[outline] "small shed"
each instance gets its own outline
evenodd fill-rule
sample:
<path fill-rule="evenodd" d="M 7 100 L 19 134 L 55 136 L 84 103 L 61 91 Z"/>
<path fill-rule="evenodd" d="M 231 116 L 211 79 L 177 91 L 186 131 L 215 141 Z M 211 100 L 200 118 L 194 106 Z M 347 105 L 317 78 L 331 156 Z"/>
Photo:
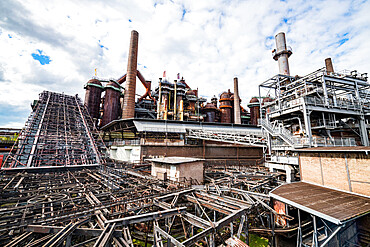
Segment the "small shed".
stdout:
<path fill-rule="evenodd" d="M 182 181 L 183 178 L 186 178 L 188 180 L 192 179 L 196 179 L 199 183 L 203 183 L 204 175 L 203 176 L 204 164 L 204 160 L 202 159 L 186 157 L 164 157 L 160 158 L 149 159 L 152 163 L 151 171 L 151 175 L 157 177 L 161 179 L 169 179 L 175 181 Z"/>

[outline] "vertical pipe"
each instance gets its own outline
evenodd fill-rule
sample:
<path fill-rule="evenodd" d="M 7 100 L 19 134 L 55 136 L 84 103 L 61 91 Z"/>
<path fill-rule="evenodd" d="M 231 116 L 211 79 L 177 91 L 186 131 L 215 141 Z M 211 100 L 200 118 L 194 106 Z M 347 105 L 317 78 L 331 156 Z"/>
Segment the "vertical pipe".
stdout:
<path fill-rule="evenodd" d="M 175 80 L 174 83 L 174 112 L 173 119 L 176 120 L 177 116 L 177 80 Z"/>
<path fill-rule="evenodd" d="M 160 78 L 159 87 L 159 95 L 157 103 L 157 119 L 160 119 L 160 115 L 162 114 L 160 114 L 162 109 L 161 108 L 162 101 L 161 98 L 162 97 L 161 92 L 161 88 L 162 88 L 161 84 L 161 80 Z"/>
<path fill-rule="evenodd" d="M 127 79 L 124 97 L 124 106 L 122 110 L 122 119 L 133 118 L 135 117 L 135 97 L 136 85 L 137 67 L 138 45 L 138 32 L 134 30 L 131 32 L 131 36 L 130 45 L 128 58 L 127 75 Z"/>
<path fill-rule="evenodd" d="M 183 121 L 184 118 L 182 117 L 184 116 L 183 111 L 183 100 L 181 100 L 180 103 L 180 121 Z"/>
<path fill-rule="evenodd" d="M 238 79 L 236 76 L 234 79 L 234 123 L 237 124 L 241 124 L 241 120 L 240 105 L 240 101 L 238 89 Z"/>
<path fill-rule="evenodd" d="M 168 111 L 167 106 L 168 106 L 167 99 L 167 97 L 164 101 L 164 115 L 163 119 L 166 120 L 167 120 L 167 115 Z"/>

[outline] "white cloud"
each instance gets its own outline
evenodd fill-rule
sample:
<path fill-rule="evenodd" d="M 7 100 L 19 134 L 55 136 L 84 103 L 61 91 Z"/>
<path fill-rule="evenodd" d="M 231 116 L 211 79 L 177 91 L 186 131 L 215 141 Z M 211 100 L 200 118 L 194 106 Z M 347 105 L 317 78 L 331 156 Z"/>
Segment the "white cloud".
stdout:
<path fill-rule="evenodd" d="M 19 108 L 28 108 L 31 101 L 43 90 L 49 90 L 84 96 L 83 84 L 94 75 L 94 69 L 97 68 L 98 76 L 104 78 L 117 78 L 126 73 L 128 49 L 131 29 L 139 31 L 138 68 L 147 80 L 152 80 L 154 86 L 165 69 L 170 79 L 175 79 L 177 73 L 181 73 L 192 88 L 199 88 L 199 93 L 208 97 L 219 94 L 229 88 L 233 90 L 233 77 L 239 76 L 239 89 L 245 108 L 251 97 L 258 94 L 258 85 L 278 72 L 277 63 L 271 58 L 271 51 L 275 45 L 273 36 L 280 31 L 286 32 L 288 44 L 292 47 L 294 52 L 289 61 L 292 75 L 303 75 L 324 66 L 324 58 L 332 56 L 335 69 L 357 69 L 362 72 L 368 72 L 370 51 L 368 44 L 370 33 L 368 26 L 370 22 L 370 1 L 345 1 L 341 0 L 325 1 L 216 1 L 212 0 L 202 1 L 180 0 L 162 1 L 45 1 L 2 1 L 0 7 L 3 11 L 0 17 L 0 81 L 0 104 L 5 104 Z M 43 66 L 30 55 L 38 49 L 42 50 L 53 61 Z M 138 82 L 137 93 L 144 93 L 143 88 Z M 342 39 L 348 39 L 340 46 Z"/>

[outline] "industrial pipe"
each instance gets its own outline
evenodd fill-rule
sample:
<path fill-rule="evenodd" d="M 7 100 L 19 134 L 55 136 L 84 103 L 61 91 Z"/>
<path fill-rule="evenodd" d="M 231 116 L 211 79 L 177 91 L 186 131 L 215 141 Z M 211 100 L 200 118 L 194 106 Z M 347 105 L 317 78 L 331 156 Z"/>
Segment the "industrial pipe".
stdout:
<path fill-rule="evenodd" d="M 162 80 L 160 77 L 159 86 L 159 95 L 157 105 L 157 119 L 160 119 L 161 115 L 160 117 L 161 114 L 160 114 L 162 110 L 161 106 L 162 102 L 161 97 L 162 97 L 161 93 L 162 85 L 161 86 L 162 82 Z"/>
<path fill-rule="evenodd" d="M 173 119 L 176 120 L 177 108 L 177 80 L 175 80 L 174 83 L 174 112 L 173 110 L 174 114 Z"/>
<path fill-rule="evenodd" d="M 146 90 L 146 92 L 140 97 L 138 101 L 140 102 L 141 101 L 148 96 L 155 102 L 155 98 L 152 97 L 151 92 L 151 81 L 146 81 L 142 74 L 141 74 L 139 70 L 137 70 L 137 76 L 142 83 Z"/>

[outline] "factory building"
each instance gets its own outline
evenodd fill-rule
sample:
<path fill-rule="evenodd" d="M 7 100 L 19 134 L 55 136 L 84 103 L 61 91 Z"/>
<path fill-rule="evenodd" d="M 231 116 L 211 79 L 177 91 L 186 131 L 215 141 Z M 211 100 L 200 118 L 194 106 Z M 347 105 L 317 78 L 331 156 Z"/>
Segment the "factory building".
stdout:
<path fill-rule="evenodd" d="M 347 146 L 369 146 L 369 117 L 370 110 L 369 105 L 370 101 L 369 92 L 370 85 L 367 80 L 367 73 L 360 73 L 356 71 L 334 71 L 331 59 L 326 59 L 324 67 L 303 76 L 291 76 L 289 68 L 288 59 L 293 50 L 287 45 L 284 33 L 280 33 L 275 36 L 276 42 L 276 48 L 272 53 L 273 59 L 278 61 L 279 73 L 259 85 L 259 96 L 252 99 L 250 105 L 252 122 L 256 121 L 256 115 L 260 117 L 259 124 L 267 134 L 269 142 L 266 166 L 273 170 L 281 170 L 287 172 L 287 181 L 292 181 L 299 172 L 298 167 L 298 155 L 296 149 L 316 147 Z"/>
<path fill-rule="evenodd" d="M 325 67 L 303 76 L 291 76 L 288 60 L 293 53 L 283 33 L 276 34 L 276 47 L 272 55 L 279 65 L 279 74 L 259 85 L 259 94 L 249 101 L 250 114 L 241 105 L 237 78 L 233 79 L 234 90 L 225 90 L 208 102 L 182 78 L 171 82 L 165 77 L 159 78 L 158 85 L 152 91 L 152 82 L 146 80 L 137 68 L 139 33 L 132 30 L 128 56 L 127 73 L 117 79 L 92 78 L 85 86 L 86 91 L 84 105 L 79 97 L 46 91 L 42 92 L 34 103 L 29 118 L 3 163 L 0 184 L 0 246 L 179 246 L 253 246 L 253 239 L 258 239 L 273 246 L 368 246 L 370 205 L 369 185 L 368 88 L 367 75 L 354 71 L 335 72 L 330 59 L 325 60 Z M 137 77 L 145 88 L 145 93 L 136 99 L 136 83 Z"/>

